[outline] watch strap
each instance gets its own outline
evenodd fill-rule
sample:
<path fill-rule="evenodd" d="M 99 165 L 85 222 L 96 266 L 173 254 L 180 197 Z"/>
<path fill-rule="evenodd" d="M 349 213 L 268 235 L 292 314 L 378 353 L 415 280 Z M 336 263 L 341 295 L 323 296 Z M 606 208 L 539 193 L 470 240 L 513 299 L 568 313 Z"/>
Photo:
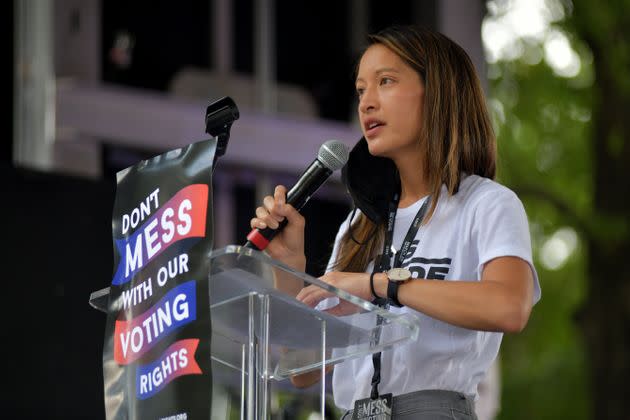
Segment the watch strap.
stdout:
<path fill-rule="evenodd" d="M 398 297 L 398 293 L 399 287 L 401 282 L 394 281 L 390 280 L 388 280 L 387 295 L 388 300 L 392 306 L 401 307 L 404 306 L 399 302 Z"/>
<path fill-rule="evenodd" d="M 374 297 L 375 297 L 372 303 L 376 305 L 383 306 L 389 301 L 386 297 L 382 297 L 378 296 L 375 290 L 374 285 L 374 276 L 377 272 L 378 271 L 373 271 L 370 275 L 370 280 L 369 278 L 371 292 Z"/>

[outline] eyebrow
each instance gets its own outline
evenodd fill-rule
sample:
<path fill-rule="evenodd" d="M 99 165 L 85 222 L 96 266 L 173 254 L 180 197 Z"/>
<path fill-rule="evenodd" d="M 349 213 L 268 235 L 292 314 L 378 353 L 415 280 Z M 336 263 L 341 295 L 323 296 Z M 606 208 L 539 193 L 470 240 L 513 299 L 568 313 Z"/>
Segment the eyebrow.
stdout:
<path fill-rule="evenodd" d="M 387 67 L 383 68 L 376 70 L 375 74 L 378 75 L 383 74 L 381 73 L 390 72 L 399 73 L 401 72 L 397 69 L 392 67 Z M 361 78 L 357 78 L 355 81 L 355 83 L 361 81 L 365 81 Z"/>

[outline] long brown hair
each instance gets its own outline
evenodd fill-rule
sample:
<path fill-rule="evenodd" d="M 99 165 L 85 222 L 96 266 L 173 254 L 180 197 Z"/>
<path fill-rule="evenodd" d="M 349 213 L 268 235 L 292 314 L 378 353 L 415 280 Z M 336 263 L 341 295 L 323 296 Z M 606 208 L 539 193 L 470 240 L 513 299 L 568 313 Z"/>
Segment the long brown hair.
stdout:
<path fill-rule="evenodd" d="M 454 195 L 458 190 L 463 173 L 494 179 L 496 170 L 496 141 L 478 75 L 467 53 L 458 45 L 443 34 L 424 28 L 412 26 L 393 26 L 368 36 L 368 44 L 365 50 L 374 44 L 381 44 L 393 52 L 418 73 L 425 85 L 425 93 L 422 129 L 419 141 L 424 154 L 424 175 L 430 187 L 432 202 L 424 223 L 431 218 L 437 205 L 442 185 L 446 186 L 449 196 Z M 376 257 L 382 246 L 385 233 L 385 223 L 376 225 L 360 213 L 342 239 L 334 268 L 341 271 L 364 272 L 369 262 Z"/>

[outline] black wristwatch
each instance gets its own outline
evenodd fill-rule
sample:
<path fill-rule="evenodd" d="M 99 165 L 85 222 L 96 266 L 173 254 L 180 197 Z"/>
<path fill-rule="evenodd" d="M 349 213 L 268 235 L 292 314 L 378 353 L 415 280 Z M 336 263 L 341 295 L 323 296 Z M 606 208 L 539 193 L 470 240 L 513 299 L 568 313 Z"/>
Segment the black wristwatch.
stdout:
<path fill-rule="evenodd" d="M 405 268 L 393 268 L 386 272 L 388 278 L 387 297 L 390 304 L 397 307 L 401 307 L 403 306 L 398 300 L 398 289 L 401 284 L 411 279 L 412 275 L 411 271 Z"/>

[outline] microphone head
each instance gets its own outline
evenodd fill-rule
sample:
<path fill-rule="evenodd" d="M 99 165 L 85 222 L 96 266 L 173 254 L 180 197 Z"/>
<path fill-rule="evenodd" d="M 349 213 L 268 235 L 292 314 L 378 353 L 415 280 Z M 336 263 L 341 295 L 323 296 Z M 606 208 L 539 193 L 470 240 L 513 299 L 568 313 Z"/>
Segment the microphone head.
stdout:
<path fill-rule="evenodd" d="M 346 163 L 348 161 L 349 153 L 348 147 L 343 143 L 337 140 L 329 140 L 320 146 L 317 159 L 325 166 L 332 171 L 335 171 L 342 168 Z"/>

